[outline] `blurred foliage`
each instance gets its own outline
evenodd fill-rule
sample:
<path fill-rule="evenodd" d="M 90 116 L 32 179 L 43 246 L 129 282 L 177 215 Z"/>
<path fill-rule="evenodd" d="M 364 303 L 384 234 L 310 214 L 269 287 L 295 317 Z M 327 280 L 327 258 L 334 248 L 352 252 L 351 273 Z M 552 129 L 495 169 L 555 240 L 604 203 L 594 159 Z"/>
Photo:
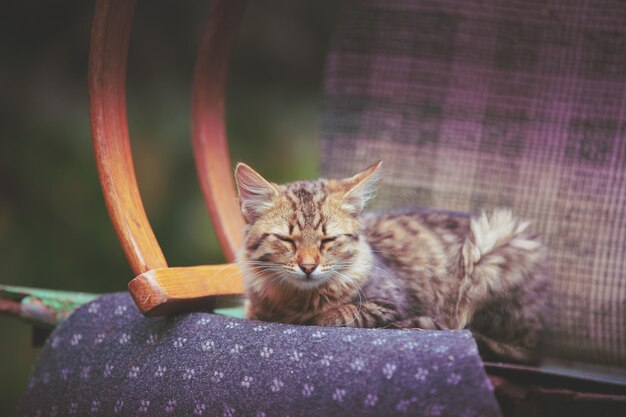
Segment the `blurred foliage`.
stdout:
<path fill-rule="evenodd" d="M 86 72 L 90 28 L 95 1 L 46 2 L 37 0 L 28 2 L 10 2 L 3 5 L 0 56 L 1 99 L 0 172 L 0 283 L 90 292 L 123 291 L 133 276 L 118 244 L 103 203 L 90 142 Z M 153 0 L 137 3 L 128 67 L 128 114 L 138 180 L 148 215 L 170 265 L 192 265 L 224 261 L 198 187 L 190 144 L 190 84 L 196 50 L 210 2 Z M 233 161 L 246 161 L 276 182 L 315 177 L 318 160 L 317 139 L 319 131 L 324 61 L 338 7 L 335 1 L 265 0 L 248 4 L 231 69 L 227 103 L 227 125 Z M 28 378 L 38 352 L 30 346 L 30 327 L 13 319 L 0 316 L 0 415 L 11 415 Z"/>

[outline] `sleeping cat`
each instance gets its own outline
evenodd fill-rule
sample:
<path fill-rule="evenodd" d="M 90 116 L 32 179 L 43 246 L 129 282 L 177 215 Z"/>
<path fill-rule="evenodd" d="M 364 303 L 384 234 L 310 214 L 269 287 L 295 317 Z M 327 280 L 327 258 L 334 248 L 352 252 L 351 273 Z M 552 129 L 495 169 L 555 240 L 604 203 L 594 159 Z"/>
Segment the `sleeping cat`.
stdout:
<path fill-rule="evenodd" d="M 363 214 L 364 206 L 373 193 L 380 171 L 381 161 L 348 179 L 303 181 L 280 185 L 269 182 L 247 165 L 238 163 L 235 174 L 239 192 L 240 206 L 246 221 L 244 244 L 238 256 L 248 296 L 247 318 L 252 319 L 311 325 L 435 329 L 470 329 L 476 337 L 482 356 L 525 362 L 535 361 L 548 287 L 543 265 L 544 248 L 528 230 L 529 223 L 515 218 L 509 210 L 498 210 L 473 216 L 437 211 L 403 211 Z"/>

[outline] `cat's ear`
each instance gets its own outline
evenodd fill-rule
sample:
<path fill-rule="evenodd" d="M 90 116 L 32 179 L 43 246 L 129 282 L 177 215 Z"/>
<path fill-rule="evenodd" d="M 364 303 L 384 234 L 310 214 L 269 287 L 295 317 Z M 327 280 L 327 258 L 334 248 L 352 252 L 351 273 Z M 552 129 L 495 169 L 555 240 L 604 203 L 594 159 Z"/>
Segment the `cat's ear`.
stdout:
<path fill-rule="evenodd" d="M 249 166 L 243 163 L 238 163 L 235 170 L 235 177 L 238 189 L 241 210 L 247 223 L 252 223 L 268 209 L 270 208 L 275 197 L 278 196 L 278 188 L 266 180 Z"/>
<path fill-rule="evenodd" d="M 382 174 L 381 166 L 383 161 L 378 161 L 364 170 L 351 177 L 341 181 L 345 193 L 344 198 L 344 207 L 349 211 L 355 214 L 360 213 L 364 208 L 368 200 L 374 196 L 377 184 Z"/>

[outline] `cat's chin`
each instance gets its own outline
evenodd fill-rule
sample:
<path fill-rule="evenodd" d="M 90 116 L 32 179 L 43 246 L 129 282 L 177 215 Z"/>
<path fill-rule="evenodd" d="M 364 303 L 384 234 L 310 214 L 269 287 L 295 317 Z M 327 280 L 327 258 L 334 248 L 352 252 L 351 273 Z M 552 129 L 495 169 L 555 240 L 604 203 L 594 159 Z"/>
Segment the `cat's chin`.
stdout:
<path fill-rule="evenodd" d="M 330 276 L 329 274 L 324 274 L 307 276 L 303 274 L 304 275 L 299 275 L 288 280 L 289 285 L 297 289 L 304 290 L 313 290 L 318 288 L 329 280 Z"/>

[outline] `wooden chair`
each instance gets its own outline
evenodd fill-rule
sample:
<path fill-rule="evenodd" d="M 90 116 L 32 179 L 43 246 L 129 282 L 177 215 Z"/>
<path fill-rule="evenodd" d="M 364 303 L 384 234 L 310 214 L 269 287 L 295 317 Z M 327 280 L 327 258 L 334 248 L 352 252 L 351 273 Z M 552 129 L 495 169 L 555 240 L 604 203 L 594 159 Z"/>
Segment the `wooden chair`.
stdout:
<path fill-rule="evenodd" d="M 368 89 L 383 88 L 378 78 L 368 85 L 370 73 L 386 69 L 389 83 L 385 88 L 393 89 L 394 73 L 400 77 L 408 74 L 406 58 L 393 65 L 378 60 L 364 60 L 365 52 L 359 50 L 373 27 L 383 23 L 388 14 L 418 13 L 418 20 L 433 37 L 423 45 L 416 44 L 415 60 L 433 53 L 432 47 L 446 47 L 461 21 L 426 1 L 415 9 L 412 2 L 400 1 L 398 6 L 380 6 L 381 19 L 376 13 L 378 5 L 375 1 L 346 2 L 357 10 L 348 13 L 348 28 L 340 29 L 336 42 L 337 50 L 330 56 L 327 108 L 322 152 L 330 156 L 325 159 L 323 169 L 326 175 L 344 175 L 367 159 L 372 151 L 389 159 L 392 177 L 381 190 L 379 205 L 418 202 L 423 206 L 467 210 L 504 204 L 516 206 L 523 214 L 538 218 L 541 226 L 555 226 L 542 218 L 540 207 L 518 202 L 509 191 L 501 191 L 506 182 L 484 182 L 483 186 L 498 188 L 479 193 L 468 193 L 463 187 L 463 170 L 453 171 L 452 165 L 462 165 L 478 150 L 491 147 L 504 158 L 489 157 L 471 162 L 468 173 L 480 164 L 495 163 L 494 174 L 514 175 L 507 169 L 508 157 L 520 152 L 516 135 L 523 120 L 519 114 L 499 113 L 497 108 L 486 109 L 481 122 L 468 118 L 468 129 L 483 129 L 484 141 L 469 137 L 438 147 L 444 133 L 458 139 L 462 134 L 442 121 L 443 105 L 436 95 L 417 103 L 407 99 L 403 110 L 393 98 L 377 101 L 361 95 Z M 147 220 L 134 174 L 125 108 L 125 72 L 134 1 L 120 0 L 98 0 L 92 35 L 89 71 L 91 123 L 99 175 L 108 210 L 129 263 L 137 276 L 128 285 L 138 309 L 145 315 L 155 316 L 210 307 L 219 297 L 242 294 L 241 274 L 234 264 L 185 267 L 169 267 Z M 194 155 L 203 193 L 222 249 L 231 263 L 240 243 L 243 223 L 237 202 L 224 124 L 224 95 L 229 59 L 245 4 L 245 0 L 214 0 L 198 54 L 193 84 L 192 121 Z M 623 411 L 626 406 L 626 372 L 620 366 L 564 367 L 562 362 L 536 368 L 497 363 L 486 364 L 507 415 L 522 415 L 556 407 L 562 409 Z M 613 129 L 616 139 L 585 143 L 584 133 L 594 134 L 611 128 L 584 125 L 584 119 L 579 126 L 572 122 L 566 157 L 599 158 L 608 151 L 624 152 L 623 126 Z M 532 28 L 513 20 L 510 27 L 486 28 L 503 32 L 514 31 L 522 42 L 510 37 L 510 45 L 495 45 L 496 65 L 506 69 L 533 64 L 519 61 L 521 55 L 538 61 L 537 52 L 530 48 L 535 40 Z M 425 90 L 430 76 L 436 86 L 438 77 L 455 64 L 452 57 L 443 52 L 438 57 L 443 64 L 415 69 L 423 79 L 416 84 Z M 436 175 L 435 160 L 456 173 L 452 176 Z M 552 16 L 553 9 L 536 9 L 538 20 Z M 611 69 L 589 67 L 589 71 L 616 75 Z M 412 128 L 418 132 L 412 143 L 400 136 L 413 134 Z M 624 174 L 616 167 L 614 181 L 623 181 Z M 447 162 L 439 158 L 439 154 L 451 154 L 455 159 Z M 489 16 L 492 10 L 479 8 L 475 11 Z M 517 1 L 513 7 L 529 9 Z M 615 49 L 607 45 L 607 55 Z M 358 69 L 365 62 L 370 67 Z M 454 79 L 449 82 L 472 82 Z M 587 42 L 599 41 L 591 36 Z"/>
<path fill-rule="evenodd" d="M 521 202 L 509 191 L 501 191 L 508 181 L 518 183 L 506 166 L 520 150 L 526 114 L 497 105 L 486 109 L 481 123 L 470 115 L 467 135 L 472 131 L 471 123 L 483 124 L 483 138 L 465 138 L 462 132 L 452 130 L 463 124 L 450 122 L 444 127 L 443 104 L 447 89 L 437 77 L 451 71 L 453 37 L 465 11 L 456 16 L 431 5 L 399 1 L 387 6 L 370 0 L 362 4 L 349 1 L 344 24 L 339 30 L 328 66 L 326 132 L 322 142 L 323 172 L 332 176 L 346 175 L 368 161 L 370 153 L 384 156 L 391 176 L 381 191 L 380 207 L 417 202 L 423 206 L 467 210 L 504 204 L 514 206 L 525 215 L 538 218 L 540 226 L 553 227 L 541 211 L 541 205 L 559 198 Z M 92 126 L 101 182 L 109 212 L 129 262 L 138 276 L 128 284 L 139 310 L 150 316 L 204 307 L 218 296 L 242 293 L 241 276 L 234 265 L 169 268 L 146 219 L 133 172 L 124 105 L 124 74 L 133 3 L 119 0 L 99 0 L 96 14 L 89 68 Z M 224 89 L 237 26 L 244 9 L 245 1 L 219 0 L 213 4 L 197 57 L 193 86 L 192 115 L 194 153 L 202 190 L 224 253 L 231 263 L 240 241 L 243 222 L 238 209 L 224 124 Z M 558 394 L 580 404 L 583 398 L 622 402 L 624 397 L 614 397 L 626 378 L 617 367 L 604 380 L 599 372 L 564 366 L 559 360 L 548 367 L 534 368 L 492 363 L 486 364 L 501 392 L 508 392 L 509 409 L 519 411 L 520 393 L 546 402 L 557 388 Z M 541 61 L 538 41 L 524 19 L 511 22 L 511 29 L 496 19 L 499 43 L 510 41 L 510 45 L 495 44 L 495 68 L 520 73 L 519 68 Z M 471 194 L 462 182 L 473 178 L 477 169 L 465 165 L 495 164 L 492 170 L 486 172 L 483 186 L 496 188 Z M 570 139 L 568 155 L 582 153 L 585 139 Z M 477 157 L 476 147 L 491 147 L 505 157 Z M 423 25 L 422 45 L 407 43 L 407 39 L 420 34 L 407 21 Z M 434 178 L 435 160 L 452 173 Z M 405 33 L 384 32 L 394 18 Z M 399 63 L 385 63 L 392 56 L 385 49 L 398 48 Z M 613 152 L 623 152 L 625 138 L 621 135 L 614 144 Z M 484 5 L 475 12 L 490 17 L 495 12 Z M 536 167 L 561 167 L 561 161 L 548 161 Z M 517 185 L 513 192 L 532 193 L 529 187 Z M 388 89 L 390 94 L 369 92 L 368 88 Z M 550 145 L 545 153 L 535 152 L 535 158 L 548 158 Z M 420 69 L 410 65 L 422 65 L 434 59 L 440 61 Z M 429 82 L 441 97 L 426 92 Z M 515 4 L 524 12 L 532 11 L 532 7 Z M 484 27 L 488 38 L 494 28 Z M 542 85 L 531 79 L 526 85 Z M 504 88 L 515 88 L 515 84 L 502 84 Z M 414 90 L 407 94 L 394 88 Z M 538 128 L 532 134 L 540 134 L 546 129 Z M 526 53 L 530 62 L 520 61 Z M 505 93 L 495 101 L 512 96 Z M 533 177 L 532 188 L 540 185 Z M 536 13 L 555 12 L 547 8 Z M 561 270 L 557 274 L 576 276 Z M 582 136 L 590 131 L 582 126 Z M 466 89 L 467 94 L 481 90 Z M 461 93 L 455 100 L 465 100 Z M 458 170 L 448 164 L 460 165 Z M 428 48 L 443 48 L 440 52 Z"/>
<path fill-rule="evenodd" d="M 137 277 L 129 283 L 129 289 L 140 311 L 149 316 L 161 315 L 207 307 L 219 296 L 241 294 L 243 290 L 240 273 L 233 264 L 189 267 L 169 267 L 146 216 L 135 176 L 128 130 L 125 99 L 125 75 L 131 25 L 135 2 L 122 0 L 100 0 L 97 4 L 92 35 L 89 63 L 89 79 L 91 123 L 99 176 L 108 210 L 124 252 Z M 242 0 L 220 0 L 213 3 L 210 14 L 198 52 L 193 84 L 192 113 L 193 148 L 197 170 L 205 199 L 221 246 L 228 260 L 232 262 L 242 237 L 243 220 L 238 206 L 224 124 L 224 95 L 229 63 L 238 27 L 246 2 Z"/>

